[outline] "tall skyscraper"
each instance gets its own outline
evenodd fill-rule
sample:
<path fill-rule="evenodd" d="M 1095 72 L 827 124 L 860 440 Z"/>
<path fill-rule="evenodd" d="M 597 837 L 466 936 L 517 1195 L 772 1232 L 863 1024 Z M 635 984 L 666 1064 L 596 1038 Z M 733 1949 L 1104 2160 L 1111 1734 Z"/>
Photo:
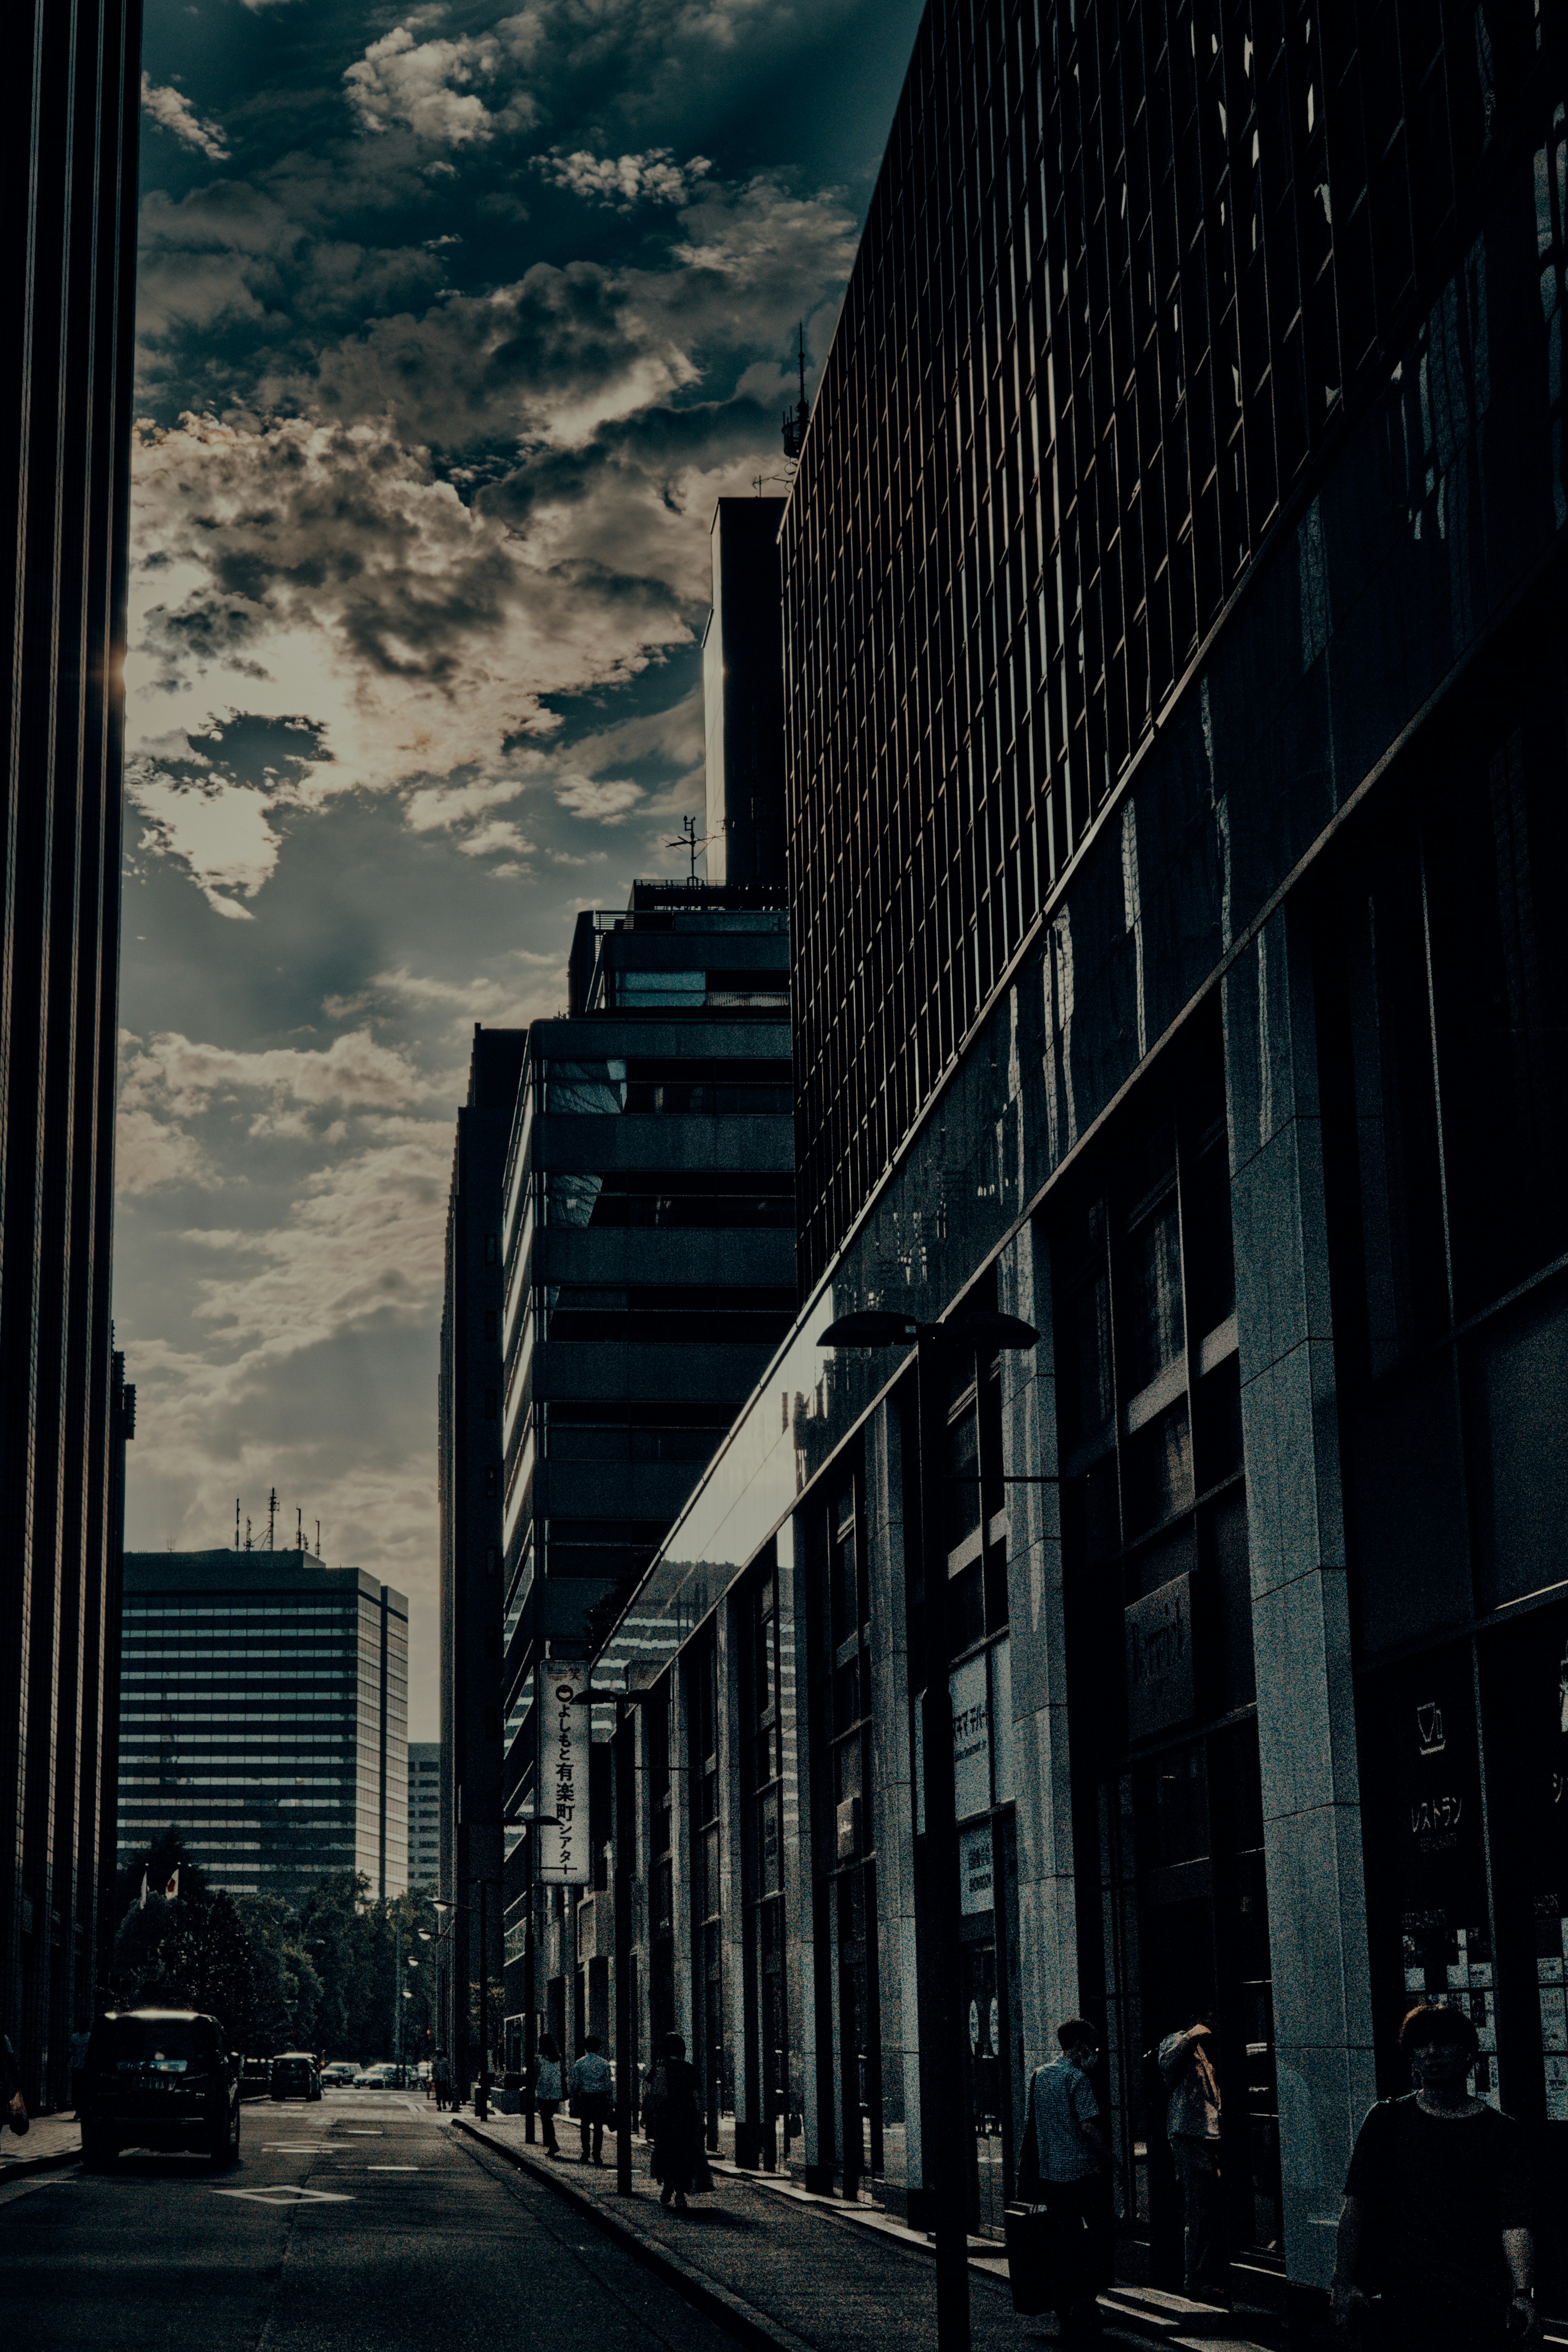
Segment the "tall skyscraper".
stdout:
<path fill-rule="evenodd" d="M 436 1894 L 440 1890 L 440 1742 L 410 1742 L 408 1749 L 408 1888 Z"/>
<path fill-rule="evenodd" d="M 26 0 L 9 22 L 0 149 L 7 232 L 0 246 L 0 630 L 5 683 L 0 816 L 0 1782 L 16 1811 L 0 1860 L 0 2021 L 17 2049 L 29 2099 L 50 2105 L 67 2096 L 69 2032 L 88 2021 L 102 1967 L 112 1870 L 113 1794 L 101 1777 L 116 1706 L 112 1461 L 119 1443 L 110 1367 L 110 1278 L 121 838 L 121 723 L 140 27 L 136 0 L 86 0 L 68 9 Z"/>
<path fill-rule="evenodd" d="M 215 1887 L 298 1901 L 318 1875 L 345 1869 L 363 1874 L 372 1895 L 397 1895 L 408 1885 L 407 1711 L 407 1601 L 360 1568 L 325 1568 L 304 1552 L 132 1553 L 125 1559 L 120 1738 L 120 1851 L 130 1857 L 161 1829 L 174 1826 Z"/>
<path fill-rule="evenodd" d="M 1568 945 L 1552 909 L 1568 800 L 1568 488 L 1563 439 L 1568 21 L 1551 5 L 1237 7 L 1183 0 L 931 1 L 919 37 L 781 529 L 803 1311 L 602 1648 L 637 1680 L 638 1852 L 653 1857 L 636 1981 L 651 1982 L 668 1921 L 676 2018 L 742 2150 L 931 2224 L 938 2094 L 962 2081 L 969 2221 L 995 2232 L 1016 2181 L 1027 2083 L 1067 2015 L 1089 2016 L 1105 2056 L 1101 2108 L 1127 2178 L 1120 2276 L 1181 2287 L 1181 2200 L 1144 2053 L 1195 2011 L 1213 2011 L 1223 2105 L 1218 2183 L 1236 2294 L 1309 2336 L 1321 2321 L 1348 2148 L 1373 2096 L 1405 2088 L 1396 2027 L 1418 1998 L 1461 2005 L 1479 2038 L 1474 2086 L 1556 2145 L 1568 2128 L 1564 1368 L 1568 1368 Z M 942 1329 L 940 1391 L 919 1401 L 906 1348 L 825 1349 L 845 1311 L 883 1308 Z M 1540 2295 L 1568 2320 L 1562 2199 L 1542 2206 Z M 945 1768 L 950 1717 L 957 1852 L 927 1843 L 923 1774 Z M 1003 1353 L 977 1318 L 1002 1309 L 1039 1335 Z M 928 1966 L 937 1923 L 958 1937 L 957 1971 Z"/>

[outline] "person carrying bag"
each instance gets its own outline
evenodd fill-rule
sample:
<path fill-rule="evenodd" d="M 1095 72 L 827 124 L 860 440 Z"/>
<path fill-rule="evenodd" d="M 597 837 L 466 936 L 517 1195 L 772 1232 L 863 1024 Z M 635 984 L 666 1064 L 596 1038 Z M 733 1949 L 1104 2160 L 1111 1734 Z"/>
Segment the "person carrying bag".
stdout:
<path fill-rule="evenodd" d="M 13 2047 L 5 2035 L 0 2033 L 0 2087 L 3 2091 L 5 2113 L 5 2119 L 12 2134 L 25 2136 L 31 2126 Z"/>
<path fill-rule="evenodd" d="M 1113 2280 L 1114 2211 L 1111 2190 L 1115 2164 L 1089 2074 L 1098 2056 L 1093 2030 L 1084 2020 L 1072 2018 L 1058 2028 L 1062 2056 L 1038 2069 L 1031 2079 L 1018 2174 L 1017 2200 L 1004 2215 L 1015 2312 L 1031 2317 L 1049 2309 L 1057 2313 L 1061 2343 L 1093 2343 L 1101 2333 L 1097 2294 Z"/>

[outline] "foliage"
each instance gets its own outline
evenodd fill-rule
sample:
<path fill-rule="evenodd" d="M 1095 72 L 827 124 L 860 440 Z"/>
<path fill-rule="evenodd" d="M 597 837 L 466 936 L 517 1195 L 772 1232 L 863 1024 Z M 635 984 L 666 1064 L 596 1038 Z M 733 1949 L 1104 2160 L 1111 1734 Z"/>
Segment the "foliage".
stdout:
<path fill-rule="evenodd" d="M 391 2057 L 400 1928 L 404 1981 L 412 1998 L 404 2002 L 404 2053 L 410 2061 L 432 2053 L 437 2021 L 437 1916 L 427 1895 L 372 1899 L 364 1874 L 344 1870 L 318 1878 L 296 1911 L 277 1896 L 238 1895 L 210 1888 L 171 1827 L 127 1862 L 117 1875 L 117 1906 L 122 1915 L 114 1947 L 111 1990 L 120 2002 L 196 2007 L 220 2017 L 230 2046 L 256 2055 L 294 2047 L 363 2061 Z M 179 1897 L 167 1901 L 162 1891 L 178 1865 Z M 148 1890 L 144 1907 L 141 1898 L 144 1870 Z"/>

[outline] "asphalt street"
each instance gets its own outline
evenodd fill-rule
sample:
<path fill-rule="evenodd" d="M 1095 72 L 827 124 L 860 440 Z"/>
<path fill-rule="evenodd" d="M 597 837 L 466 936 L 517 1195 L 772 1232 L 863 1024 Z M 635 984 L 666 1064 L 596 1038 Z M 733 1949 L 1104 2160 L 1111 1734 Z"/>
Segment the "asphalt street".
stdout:
<path fill-rule="evenodd" d="M 199 2156 L 128 2152 L 105 2177 L 68 2169 L 0 2189 L 0 2290 L 5 2343 L 31 2352 L 418 2352 L 482 2343 L 521 2352 L 734 2352 L 733 2343 L 679 2295 L 579 2220 L 548 2190 L 452 2133 L 422 2097 L 353 2091 L 325 2095 L 320 2104 L 247 2105 L 239 2165 L 219 2173 Z"/>

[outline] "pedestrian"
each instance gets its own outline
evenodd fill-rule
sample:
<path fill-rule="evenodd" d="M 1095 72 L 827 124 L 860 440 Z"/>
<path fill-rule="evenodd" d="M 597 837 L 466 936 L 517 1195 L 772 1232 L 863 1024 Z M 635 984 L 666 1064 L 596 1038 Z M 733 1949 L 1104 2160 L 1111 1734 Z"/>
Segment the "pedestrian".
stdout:
<path fill-rule="evenodd" d="M 1339 2224 L 1331 2298 L 1334 2319 L 1343 2328 L 1366 2311 L 1375 2294 L 1388 2352 L 1500 2352 L 1505 2344 L 1539 2343 L 1541 2329 L 1533 2301 L 1533 2186 L 1525 2134 L 1520 2124 L 1473 2096 L 1468 2084 L 1479 2050 L 1476 2028 L 1458 2009 L 1422 2002 L 1407 2012 L 1398 2043 L 1411 2069 L 1414 2093 L 1374 2105 L 1361 2126 L 1352 2156 Z"/>
<path fill-rule="evenodd" d="M 1114 2210 L 1112 2181 L 1117 2167 L 1089 2075 L 1098 2057 L 1096 2036 L 1089 2022 L 1075 2017 L 1059 2025 L 1057 2035 L 1061 2055 L 1037 2068 L 1030 2081 L 1016 2192 L 1021 2202 L 1043 2204 L 1053 2221 L 1056 2261 L 1052 2302 L 1058 2322 L 1058 2342 L 1095 2342 L 1102 2327 L 1097 2295 L 1114 2283 Z"/>
<path fill-rule="evenodd" d="M 79 2078 L 86 2065 L 88 2049 L 90 2038 L 89 2032 L 81 2031 L 71 2033 L 68 2043 L 69 2064 L 70 2098 L 73 2110 L 79 2110 Z"/>
<path fill-rule="evenodd" d="M 539 2037 L 534 2070 L 534 2102 L 542 2126 L 543 2153 L 552 2158 L 559 2155 L 554 2120 L 563 2101 L 563 2074 L 560 2053 L 553 2037 L 546 2032 Z"/>
<path fill-rule="evenodd" d="M 687 2210 L 687 2196 L 712 2187 L 703 2147 L 704 2126 L 695 2068 L 687 2061 L 683 2037 L 671 2032 L 665 2039 L 645 2105 L 645 2127 L 652 2137 L 651 2175 L 661 2183 L 660 2204 Z"/>
<path fill-rule="evenodd" d="M 449 2105 L 450 2074 L 449 2063 L 445 2050 L 437 2051 L 433 2068 L 433 2074 L 436 2102 L 438 2111 L 445 2111 Z"/>
<path fill-rule="evenodd" d="M 1184 2030 L 1171 2033 L 1158 2045 L 1158 2064 L 1168 2093 L 1166 2128 L 1184 2205 L 1184 2293 L 1196 2299 L 1211 2299 L 1223 2289 L 1226 2263 L 1219 2165 L 1221 2098 L 1214 2064 L 1212 2019 L 1199 2013 Z"/>
<path fill-rule="evenodd" d="M 18 2136 L 26 2135 L 29 2129 L 30 2120 L 21 2084 L 20 2073 L 13 2047 L 7 2036 L 0 2032 L 0 2096 L 5 2109 L 4 2121 L 12 2132 Z"/>
<path fill-rule="evenodd" d="M 573 2066 L 571 2082 L 574 2114 L 578 2122 L 581 2140 L 581 2161 L 603 2166 L 603 2143 L 605 2122 L 611 2115 L 613 2078 L 610 2067 L 602 2053 L 602 2038 L 595 2032 L 585 2035 L 584 2053 Z"/>

